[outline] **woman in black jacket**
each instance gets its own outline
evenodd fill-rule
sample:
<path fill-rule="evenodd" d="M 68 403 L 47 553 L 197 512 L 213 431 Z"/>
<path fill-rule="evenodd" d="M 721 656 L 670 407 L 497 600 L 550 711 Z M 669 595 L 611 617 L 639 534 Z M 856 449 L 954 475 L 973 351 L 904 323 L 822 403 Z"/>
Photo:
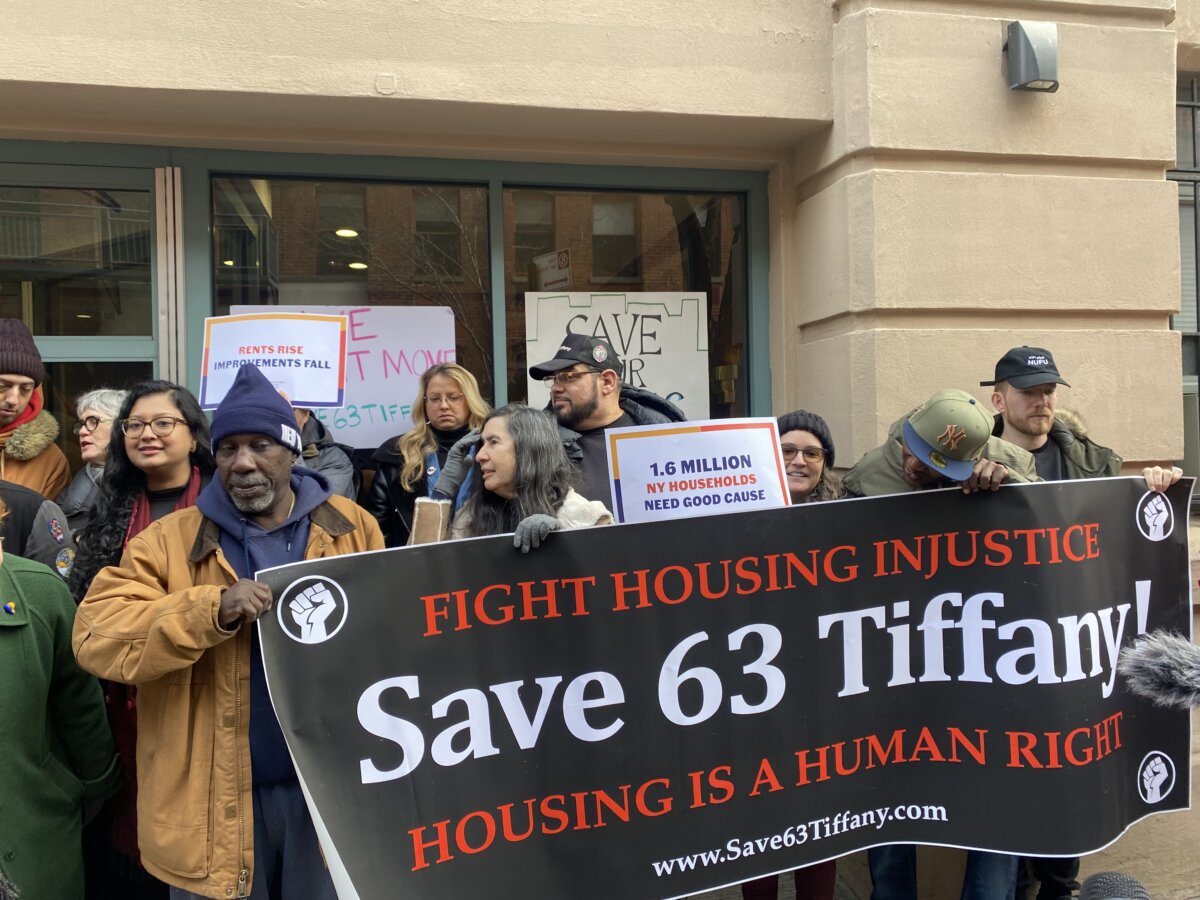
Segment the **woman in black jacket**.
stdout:
<path fill-rule="evenodd" d="M 377 470 L 364 504 L 379 523 L 388 547 L 404 546 L 408 542 L 417 497 L 430 497 L 450 448 L 470 431 L 478 429 L 489 410 L 480 393 L 475 377 L 463 367 L 451 362 L 430 367 L 422 374 L 412 409 L 413 428 L 404 434 L 387 440 L 372 455 Z M 456 509 L 465 499 L 470 483 L 469 477 L 461 486 L 455 504 Z"/>

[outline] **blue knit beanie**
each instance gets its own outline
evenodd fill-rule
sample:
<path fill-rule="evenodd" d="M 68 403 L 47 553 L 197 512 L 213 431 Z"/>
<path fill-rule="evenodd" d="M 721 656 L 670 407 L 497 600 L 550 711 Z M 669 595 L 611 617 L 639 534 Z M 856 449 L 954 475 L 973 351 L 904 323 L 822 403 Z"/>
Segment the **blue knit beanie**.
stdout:
<path fill-rule="evenodd" d="M 264 434 L 298 455 L 302 453 L 302 443 L 292 407 L 255 365 L 247 364 L 240 368 L 230 389 L 213 414 L 211 433 L 214 449 L 220 440 L 233 434 Z"/>

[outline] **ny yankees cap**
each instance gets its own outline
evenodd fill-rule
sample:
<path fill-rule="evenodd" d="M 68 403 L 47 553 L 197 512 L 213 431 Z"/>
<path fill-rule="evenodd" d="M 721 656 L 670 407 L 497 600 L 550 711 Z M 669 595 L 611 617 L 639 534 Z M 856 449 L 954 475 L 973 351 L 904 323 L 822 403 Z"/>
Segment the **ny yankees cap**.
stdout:
<path fill-rule="evenodd" d="M 956 389 L 944 389 L 937 392 L 910 416 L 903 426 L 904 441 L 909 450 L 934 471 L 953 481 L 963 481 L 970 477 L 976 461 L 981 458 L 994 424 L 991 416 L 983 410 L 977 400 L 964 391 Z"/>

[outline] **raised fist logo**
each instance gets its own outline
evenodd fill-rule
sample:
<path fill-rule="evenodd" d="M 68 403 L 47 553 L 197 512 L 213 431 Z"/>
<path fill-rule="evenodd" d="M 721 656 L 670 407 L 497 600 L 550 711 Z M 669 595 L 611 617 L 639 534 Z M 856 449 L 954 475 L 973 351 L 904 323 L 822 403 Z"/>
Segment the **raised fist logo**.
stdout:
<path fill-rule="evenodd" d="M 1155 496 L 1143 507 L 1143 516 L 1146 523 L 1150 539 L 1155 541 L 1162 540 L 1164 528 L 1169 516 L 1166 501 L 1160 496 Z"/>
<path fill-rule="evenodd" d="M 1139 792 L 1143 800 L 1149 804 L 1159 803 L 1174 787 L 1174 766 L 1171 758 L 1158 751 L 1153 751 L 1144 758 L 1139 770 Z"/>
<path fill-rule="evenodd" d="M 1174 517 L 1171 505 L 1160 493 L 1147 491 L 1140 499 L 1136 516 L 1138 529 L 1148 540 L 1156 542 L 1161 541 L 1170 536 L 1174 529 Z"/>
<path fill-rule="evenodd" d="M 327 637 L 325 622 L 336 608 L 336 601 L 324 583 L 318 583 L 301 592 L 290 602 L 289 607 L 294 619 L 301 629 L 301 640 L 306 643 L 324 641 Z"/>
<path fill-rule="evenodd" d="M 293 582 L 282 594 L 283 601 L 277 605 L 279 623 L 284 632 L 297 641 L 304 644 L 319 644 L 336 635 L 344 623 L 347 615 L 346 595 L 340 585 L 328 578 L 310 576 Z"/>

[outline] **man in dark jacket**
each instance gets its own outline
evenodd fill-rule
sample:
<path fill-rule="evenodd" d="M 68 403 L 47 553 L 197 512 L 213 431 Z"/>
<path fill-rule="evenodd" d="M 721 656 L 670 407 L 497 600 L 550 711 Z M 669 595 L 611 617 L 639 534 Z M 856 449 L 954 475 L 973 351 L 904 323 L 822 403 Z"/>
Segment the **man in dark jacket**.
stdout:
<path fill-rule="evenodd" d="M 993 388 L 992 406 L 999 411 L 994 418 L 993 435 L 1029 451 L 1034 458 L 1038 474 L 1045 481 L 1120 476 L 1122 460 L 1114 451 L 1092 442 L 1078 416 L 1057 408 L 1057 385 L 1070 386 L 1061 376 L 1050 350 L 1022 345 L 1011 349 L 996 363 L 993 380 L 979 383 Z M 1057 900 L 1070 897 L 1078 888 L 1079 858 L 1030 858 L 1026 862 L 1034 878 L 1040 882 L 1037 900 Z M 1143 474 L 1150 490 L 1163 490 L 1182 476 L 1182 469 L 1156 466 L 1144 469 Z"/>
<path fill-rule="evenodd" d="M 4 540 L 4 549 L 11 554 L 39 562 L 49 567 L 65 579 L 69 576 L 75 557 L 75 543 L 65 515 L 56 504 L 33 490 L 11 482 L 0 480 L 0 496 L 10 512 L 0 528 L 0 535 Z"/>
<path fill-rule="evenodd" d="M 1057 410 L 1057 385 L 1069 386 L 1059 373 L 1051 353 L 1047 349 L 1024 346 L 1010 349 L 996 364 L 994 379 L 979 384 L 993 387 L 992 405 L 998 410 L 992 434 L 1029 451 L 1033 455 L 1039 476 L 1045 481 L 1118 476 L 1123 459 L 1110 449 L 1096 444 L 1087 437 L 1081 422 L 1074 415 Z"/>
<path fill-rule="evenodd" d="M 577 472 L 576 492 L 587 499 L 600 501 L 612 509 L 607 452 L 604 435 L 608 428 L 686 421 L 686 416 L 673 403 L 647 390 L 622 382 L 624 366 L 608 341 L 582 334 L 568 333 L 552 359 L 529 368 L 531 377 L 545 381 L 550 391 L 550 406 L 559 424 L 566 452 Z"/>

